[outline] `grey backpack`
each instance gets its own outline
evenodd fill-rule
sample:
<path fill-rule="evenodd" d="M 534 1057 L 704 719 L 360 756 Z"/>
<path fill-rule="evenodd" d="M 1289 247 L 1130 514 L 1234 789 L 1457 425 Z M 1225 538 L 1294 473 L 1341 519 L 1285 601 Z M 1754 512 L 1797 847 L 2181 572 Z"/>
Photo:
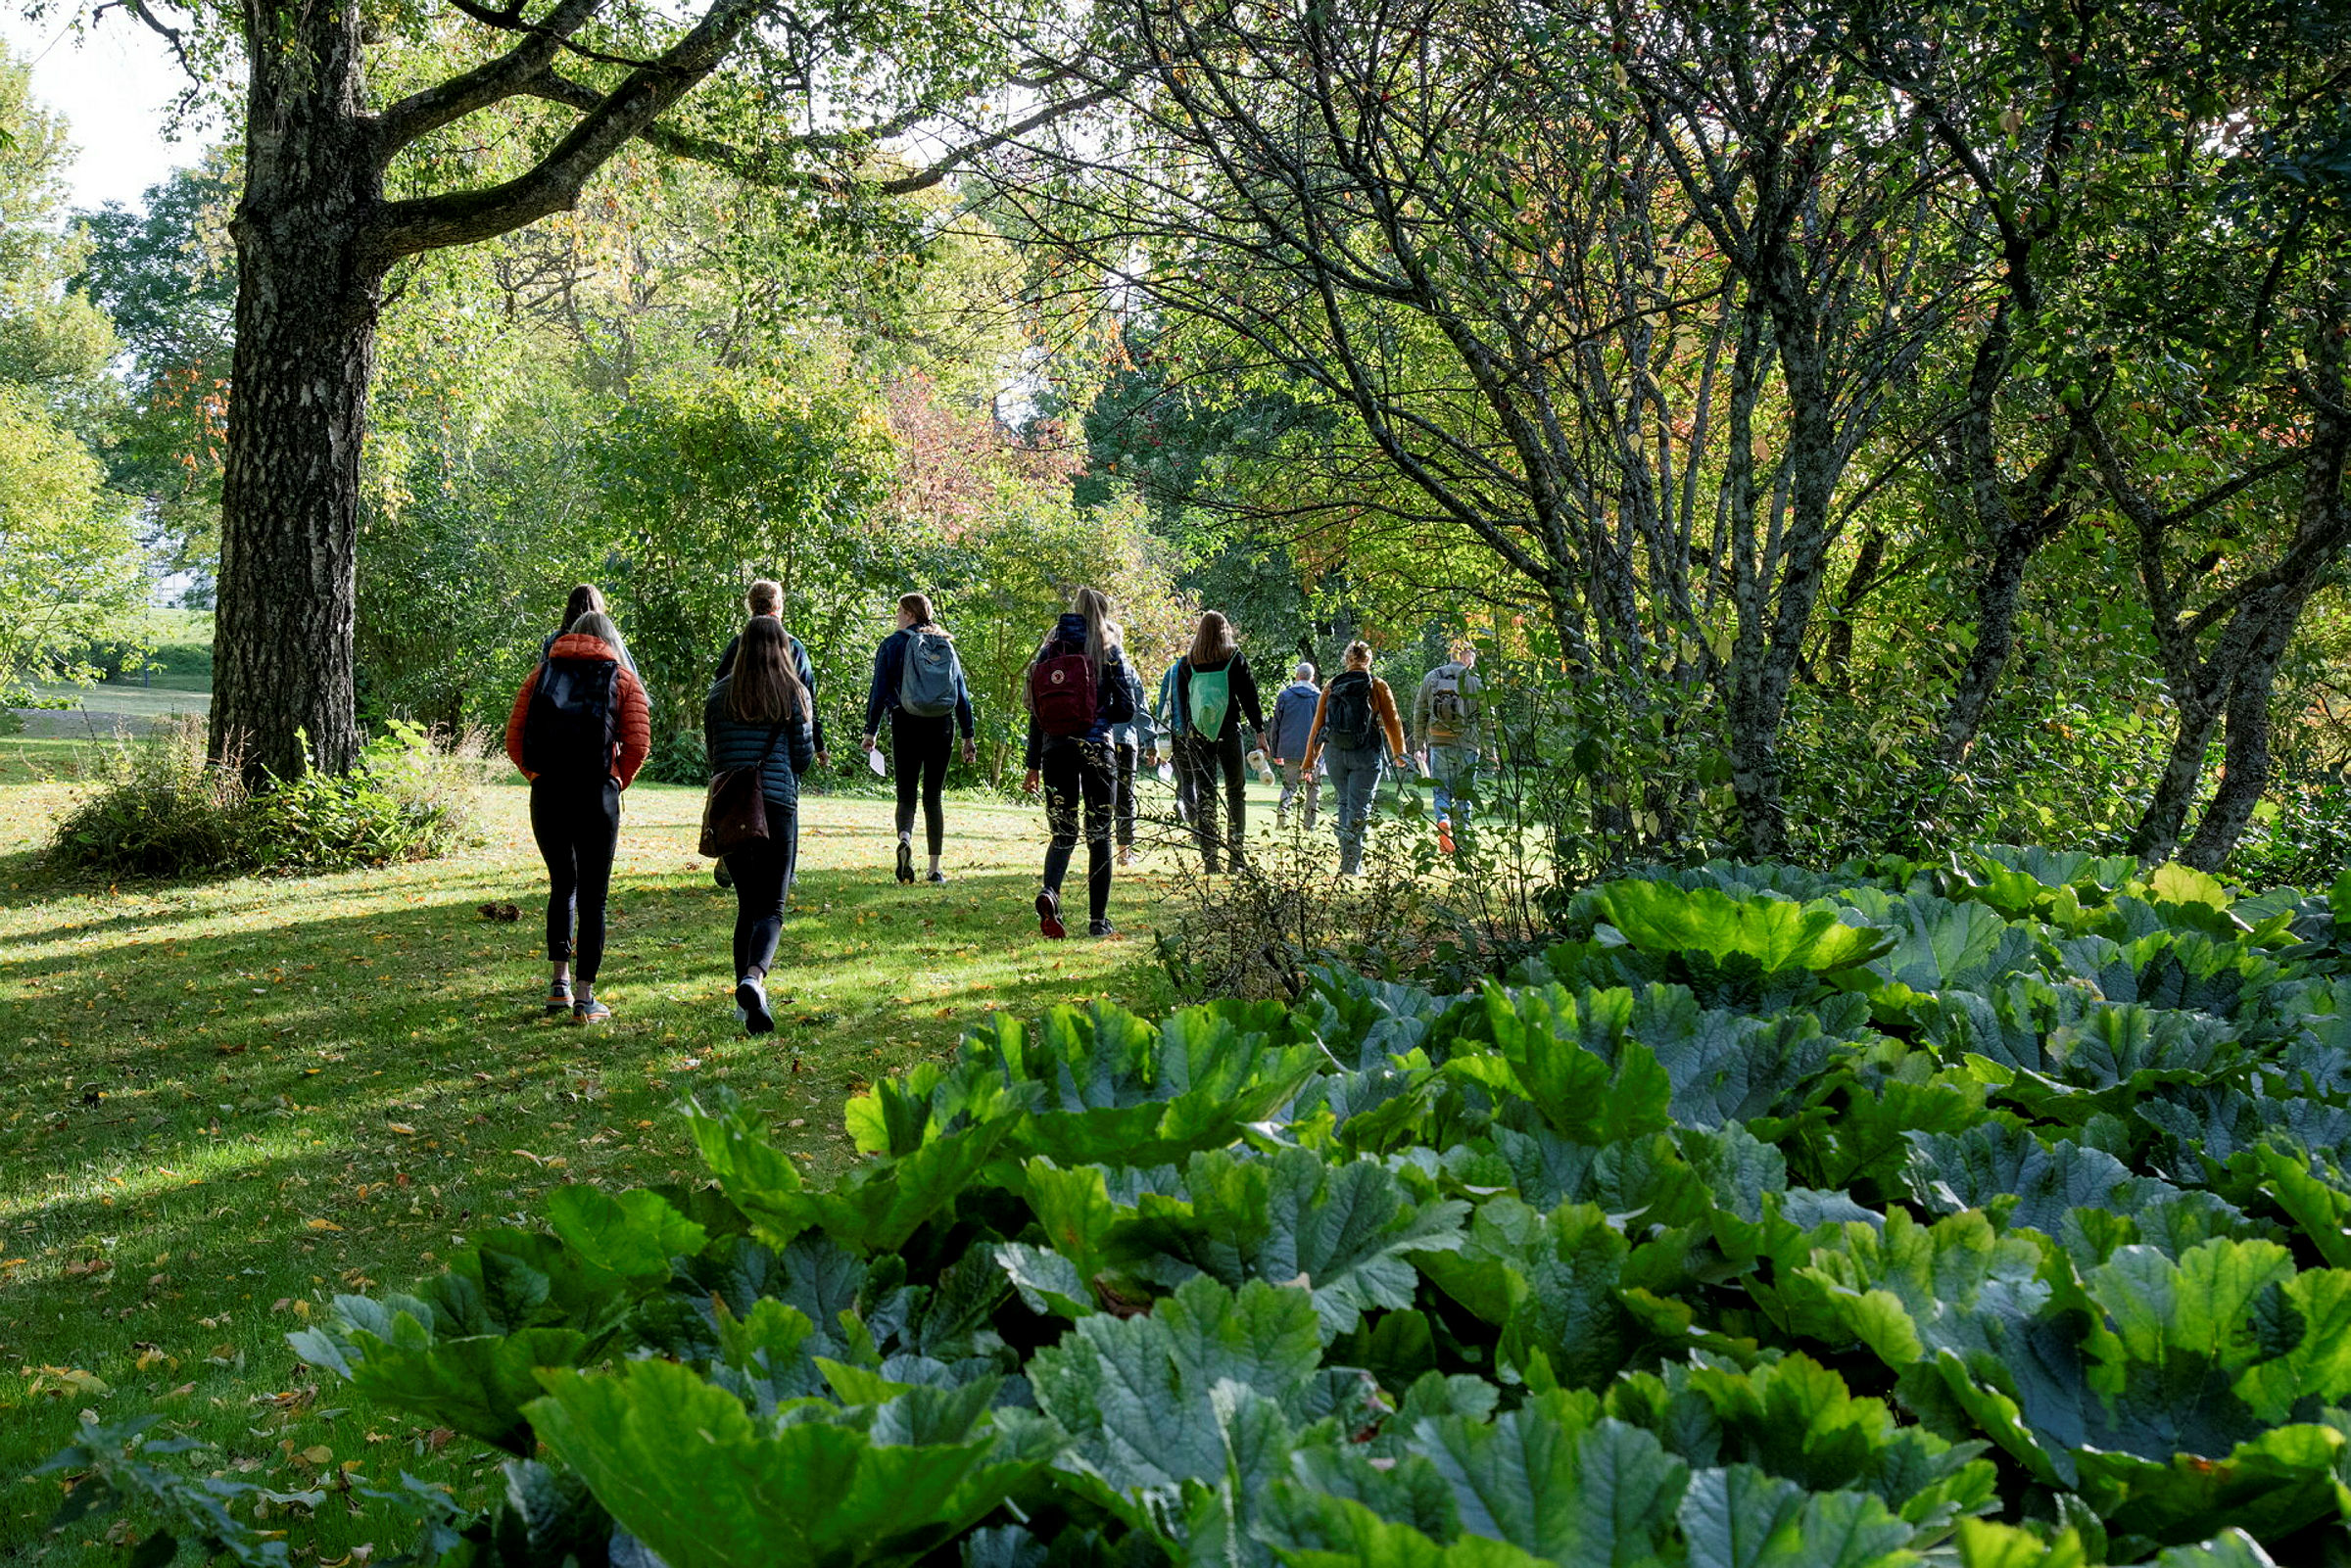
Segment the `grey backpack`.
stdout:
<path fill-rule="evenodd" d="M 913 717 L 936 718 L 953 713 L 957 707 L 957 693 L 964 681 L 951 635 L 934 626 L 910 630 L 898 688 L 898 707 Z"/>

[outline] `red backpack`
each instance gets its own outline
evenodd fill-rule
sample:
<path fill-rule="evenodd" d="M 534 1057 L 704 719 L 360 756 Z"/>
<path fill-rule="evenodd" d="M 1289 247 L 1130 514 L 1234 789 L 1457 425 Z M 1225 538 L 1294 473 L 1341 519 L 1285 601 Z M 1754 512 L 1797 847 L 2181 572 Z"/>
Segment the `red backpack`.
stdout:
<path fill-rule="evenodd" d="M 1069 737 L 1085 736 L 1093 729 L 1098 714 L 1094 664 L 1082 650 L 1065 652 L 1066 644 L 1048 643 L 1029 670 L 1029 701 L 1039 730 L 1047 736 Z"/>

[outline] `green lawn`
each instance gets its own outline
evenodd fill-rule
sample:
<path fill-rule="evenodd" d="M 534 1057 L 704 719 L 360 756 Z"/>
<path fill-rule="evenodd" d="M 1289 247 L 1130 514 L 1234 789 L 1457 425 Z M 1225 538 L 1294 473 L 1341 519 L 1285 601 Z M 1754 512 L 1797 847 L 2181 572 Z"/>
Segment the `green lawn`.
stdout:
<path fill-rule="evenodd" d="M 80 1556 L 38 1533 L 58 1498 L 56 1484 L 12 1481 L 65 1441 L 85 1409 L 109 1421 L 151 1406 L 214 1446 L 203 1466 L 292 1491 L 356 1462 L 369 1478 L 408 1469 L 468 1488 L 487 1473 L 487 1454 L 396 1420 L 323 1407 L 282 1338 L 334 1291 L 408 1282 L 467 1228 L 524 1213 L 552 1184 L 660 1182 L 696 1170 L 675 1104 L 701 1086 L 722 1081 L 766 1105 L 813 1174 L 854 1158 L 840 1121 L 842 1101 L 872 1077 L 946 1052 L 974 1018 L 1099 995 L 1150 1006 L 1163 990 L 1147 933 L 1169 859 L 1122 878 L 1112 910 L 1129 934 L 1113 941 L 1041 942 L 1029 908 L 1041 847 L 1041 812 L 1002 802 L 950 802 L 949 886 L 902 888 L 889 878 L 888 802 L 814 800 L 805 815 L 803 874 L 773 981 L 782 1032 L 759 1042 L 742 1037 L 727 999 L 732 904 L 692 850 L 699 792 L 648 784 L 628 794 L 607 961 L 598 988 L 617 1017 L 595 1030 L 540 1018 L 542 879 L 519 787 L 485 790 L 485 846 L 433 864 L 311 879 L 66 890 L 44 882 L 33 860 L 77 754 L 64 743 L 0 739 L 0 1562 Z M 331 1563 L 356 1544 L 398 1546 L 337 1501 L 293 1536 Z M 521 909 L 512 925 L 482 918 L 491 901 Z"/>
<path fill-rule="evenodd" d="M 63 683 L 34 683 L 32 689 L 38 696 L 70 700 L 82 712 L 93 714 L 119 714 L 147 718 L 178 714 L 203 714 L 209 711 L 211 699 L 211 677 L 203 675 L 180 675 L 158 672 L 147 682 L 135 677 L 93 685 Z M 33 710 L 39 712 L 74 710 Z"/>

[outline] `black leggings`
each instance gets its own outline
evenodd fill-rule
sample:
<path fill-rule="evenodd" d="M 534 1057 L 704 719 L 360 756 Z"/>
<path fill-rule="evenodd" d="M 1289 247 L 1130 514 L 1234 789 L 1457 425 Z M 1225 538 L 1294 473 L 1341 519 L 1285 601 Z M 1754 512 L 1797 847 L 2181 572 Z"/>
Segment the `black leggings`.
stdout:
<path fill-rule="evenodd" d="M 771 837 L 737 850 L 726 858 L 738 897 L 738 911 L 733 939 L 734 972 L 737 977 L 764 977 L 772 966 L 783 924 L 785 898 L 796 858 L 797 811 L 769 802 L 765 805 Z"/>
<path fill-rule="evenodd" d="M 1115 819 L 1117 842 L 1123 847 L 1134 844 L 1138 810 L 1136 794 L 1138 748 L 1133 741 L 1115 743 Z"/>
<path fill-rule="evenodd" d="M 605 942 L 605 910 L 619 829 L 619 785 L 607 778 L 601 787 L 542 777 L 532 783 L 530 813 L 533 832 L 551 877 L 546 925 L 548 958 L 552 963 L 571 962 L 578 980 L 591 983 L 598 974 Z M 575 953 L 572 928 L 575 910 L 578 929 Z"/>
<path fill-rule="evenodd" d="M 1218 827 L 1220 779 L 1223 786 L 1227 830 L 1224 841 L 1224 854 L 1235 867 L 1243 861 L 1246 818 L 1244 748 L 1240 730 L 1236 724 L 1220 739 L 1205 739 L 1195 734 L 1186 736 L 1185 743 L 1190 748 L 1195 798 L 1193 825 L 1205 870 L 1218 870 L 1219 851 Z"/>
<path fill-rule="evenodd" d="M 1092 923 L 1105 920 L 1112 876 L 1112 822 L 1114 789 L 1113 763 L 1108 745 L 1083 739 L 1056 738 L 1045 743 L 1039 771 L 1051 838 L 1044 865 L 1043 884 L 1058 895 L 1077 842 L 1081 807 L 1088 853 L 1088 914 Z"/>
<path fill-rule="evenodd" d="M 929 855 L 939 856 L 943 837 L 942 784 L 954 741 L 953 715 L 925 718 L 894 710 L 891 717 L 892 760 L 897 793 L 896 828 L 901 838 L 911 837 L 919 778 Z"/>

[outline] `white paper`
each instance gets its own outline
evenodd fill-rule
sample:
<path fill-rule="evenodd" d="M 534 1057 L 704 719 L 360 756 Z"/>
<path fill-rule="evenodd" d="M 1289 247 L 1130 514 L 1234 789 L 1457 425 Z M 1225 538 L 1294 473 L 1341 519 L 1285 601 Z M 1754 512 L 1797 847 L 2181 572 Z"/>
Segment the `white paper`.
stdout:
<path fill-rule="evenodd" d="M 887 772 L 884 754 L 876 747 L 869 748 L 866 759 L 869 767 L 876 777 L 885 777 Z"/>

